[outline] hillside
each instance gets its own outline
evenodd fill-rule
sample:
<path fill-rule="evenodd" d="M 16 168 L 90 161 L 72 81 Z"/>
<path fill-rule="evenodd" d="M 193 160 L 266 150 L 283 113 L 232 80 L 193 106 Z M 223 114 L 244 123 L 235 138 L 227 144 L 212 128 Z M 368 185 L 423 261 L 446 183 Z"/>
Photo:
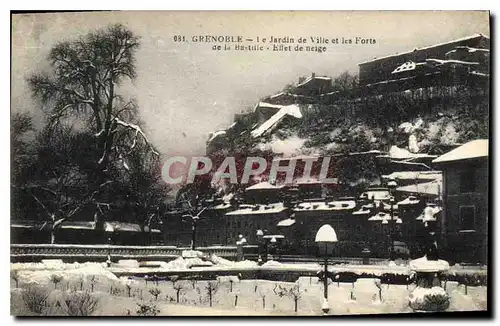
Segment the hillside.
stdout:
<path fill-rule="evenodd" d="M 488 138 L 489 130 L 489 98 L 488 89 L 485 84 L 472 82 L 461 85 L 442 85 L 387 93 L 362 95 L 364 90 L 352 82 L 342 90 L 305 96 L 292 93 L 297 90 L 292 84 L 285 87 L 288 93 L 265 97 L 263 102 L 258 103 L 252 112 L 236 116 L 234 122 L 228 129 L 212 134 L 207 146 L 207 154 L 213 157 L 262 155 L 268 157 L 291 157 L 301 155 L 336 155 L 377 150 L 390 156 L 421 154 L 440 155 L 459 145 L 471 140 L 481 138 Z M 346 167 L 350 182 L 356 182 L 356 178 L 374 179 L 379 174 L 375 165 L 367 160 Z M 340 89 L 339 78 L 334 78 L 332 89 Z M 286 99 L 281 106 L 275 98 Z M 348 173 L 354 169 L 359 173 Z M 325 101 L 325 94 L 330 96 Z"/>

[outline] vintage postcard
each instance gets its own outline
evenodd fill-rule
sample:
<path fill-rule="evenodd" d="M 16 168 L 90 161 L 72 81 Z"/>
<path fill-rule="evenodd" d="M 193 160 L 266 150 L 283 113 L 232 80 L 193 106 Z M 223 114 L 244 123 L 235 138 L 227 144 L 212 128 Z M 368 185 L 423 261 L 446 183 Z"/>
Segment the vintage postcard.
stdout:
<path fill-rule="evenodd" d="M 490 13 L 486 11 L 121 11 L 109 12 L 12 13 L 10 282 L 11 316 L 320 316 L 475 312 L 478 316 L 490 313 L 488 298 L 489 229 Z"/>

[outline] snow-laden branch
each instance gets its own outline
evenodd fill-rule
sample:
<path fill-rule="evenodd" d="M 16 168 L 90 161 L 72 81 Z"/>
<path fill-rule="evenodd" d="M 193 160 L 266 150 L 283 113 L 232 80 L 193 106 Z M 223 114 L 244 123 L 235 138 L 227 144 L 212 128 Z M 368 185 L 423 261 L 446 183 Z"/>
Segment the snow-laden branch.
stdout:
<path fill-rule="evenodd" d="M 150 144 L 148 139 L 142 130 L 139 126 L 134 124 L 125 122 L 116 117 L 114 119 L 116 123 L 127 128 L 130 128 L 136 130 L 136 134 L 134 138 L 134 142 L 132 145 L 131 149 L 135 146 L 138 133 L 142 134 L 141 135 L 144 139 L 147 145 L 149 145 L 149 146 L 151 150 L 154 155 L 159 156 L 159 153 L 155 151 L 155 150 L 151 144 Z"/>
<path fill-rule="evenodd" d="M 104 128 L 102 129 L 97 133 L 96 132 L 95 137 L 100 137 L 104 132 L 105 131 Z"/>

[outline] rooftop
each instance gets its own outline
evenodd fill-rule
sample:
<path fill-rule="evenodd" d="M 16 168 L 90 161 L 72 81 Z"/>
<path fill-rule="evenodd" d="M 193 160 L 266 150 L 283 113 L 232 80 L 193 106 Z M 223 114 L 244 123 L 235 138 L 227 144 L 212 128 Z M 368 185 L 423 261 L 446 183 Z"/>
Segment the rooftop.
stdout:
<path fill-rule="evenodd" d="M 442 43 L 437 44 L 420 48 L 416 48 L 412 50 L 404 52 L 381 57 L 359 63 L 358 65 L 361 65 L 393 57 L 395 57 L 406 54 L 409 54 L 415 51 L 418 51 L 430 49 L 441 46 L 451 44 L 458 42 L 481 37 L 489 38 L 483 35 L 478 33 L 473 35 L 453 40 Z"/>
<path fill-rule="evenodd" d="M 235 211 L 229 212 L 225 214 L 226 216 L 243 215 L 253 215 L 266 214 L 279 213 L 285 211 L 286 209 L 283 204 L 284 203 L 274 203 L 276 204 L 262 205 L 252 205 L 251 207 L 247 207 L 239 209 Z"/>
<path fill-rule="evenodd" d="M 264 181 L 266 182 L 261 182 L 254 185 L 250 186 L 246 188 L 246 191 L 251 190 L 259 190 L 280 189 L 284 187 L 282 186 L 278 186 L 268 183 L 270 182 Z"/>
<path fill-rule="evenodd" d="M 289 105 L 287 106 L 270 106 L 273 107 L 280 107 L 279 111 L 277 112 L 267 120 L 255 129 L 251 131 L 253 137 L 256 138 L 261 136 L 271 129 L 273 129 L 286 115 L 292 116 L 296 118 L 302 118 L 302 114 L 299 107 L 295 105 Z"/>
<path fill-rule="evenodd" d="M 463 160 L 479 158 L 484 157 L 488 157 L 488 139 L 479 139 L 477 140 L 473 140 L 446 153 L 433 160 L 432 163 L 445 163 Z"/>

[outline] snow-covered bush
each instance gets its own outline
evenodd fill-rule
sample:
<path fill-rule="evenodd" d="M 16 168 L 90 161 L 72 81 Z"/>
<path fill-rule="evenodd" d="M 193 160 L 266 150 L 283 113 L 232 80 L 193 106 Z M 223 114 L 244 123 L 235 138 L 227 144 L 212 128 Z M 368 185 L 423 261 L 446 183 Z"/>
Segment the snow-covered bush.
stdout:
<path fill-rule="evenodd" d="M 415 310 L 430 311 L 444 311 L 449 307 L 450 303 L 449 296 L 443 288 L 439 287 L 425 288 L 421 287 L 417 287 L 409 296 L 409 304 L 411 308 Z"/>
<path fill-rule="evenodd" d="M 10 275 L 11 279 L 15 281 L 16 285 L 16 288 L 18 288 L 19 284 L 19 274 L 18 270 L 11 270 Z"/>
<path fill-rule="evenodd" d="M 63 278 L 61 275 L 56 274 L 52 274 L 50 278 L 51 281 L 54 285 L 54 289 L 58 288 L 57 287 L 57 284 L 61 282 Z"/>
<path fill-rule="evenodd" d="M 66 304 L 66 313 L 70 316 L 91 316 L 99 307 L 100 299 L 96 296 L 87 291 L 81 292 L 71 292 L 64 300 Z"/>
<path fill-rule="evenodd" d="M 44 311 L 47 306 L 49 294 L 51 293 L 45 288 L 34 285 L 30 285 L 22 293 L 22 299 L 26 308 L 32 313 L 39 315 Z"/>
<path fill-rule="evenodd" d="M 138 307 L 138 309 L 135 313 L 139 316 L 157 316 L 160 312 L 160 311 L 157 307 L 157 306 L 151 303 L 137 303 Z"/>

